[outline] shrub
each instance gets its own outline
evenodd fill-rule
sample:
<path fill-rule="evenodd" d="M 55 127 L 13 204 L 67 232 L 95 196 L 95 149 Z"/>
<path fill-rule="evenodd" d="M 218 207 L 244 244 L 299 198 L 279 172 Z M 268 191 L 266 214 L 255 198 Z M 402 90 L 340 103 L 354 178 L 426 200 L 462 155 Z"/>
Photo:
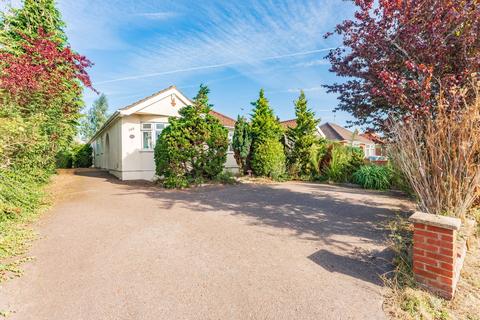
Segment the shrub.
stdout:
<path fill-rule="evenodd" d="M 229 171 L 225 170 L 216 177 L 216 181 L 217 181 L 223 184 L 234 184 L 236 181 L 233 173 Z"/>
<path fill-rule="evenodd" d="M 433 116 L 428 115 L 418 118 L 395 122 L 392 127 L 392 137 L 395 142 L 390 149 L 390 156 L 405 175 L 418 199 L 421 210 L 432 214 L 444 214 L 464 218 L 475 199 L 475 190 L 480 182 L 480 167 L 479 163 L 480 145 L 480 85 L 479 81 L 474 81 L 473 86 L 440 94 L 437 100 L 437 113 Z M 456 99 L 444 99 L 444 95 L 454 95 Z"/>
<path fill-rule="evenodd" d="M 56 156 L 56 168 L 87 168 L 92 166 L 93 162 L 93 158 L 92 156 L 93 150 L 91 146 L 87 144 L 73 144 L 73 145 L 58 152 Z"/>
<path fill-rule="evenodd" d="M 389 166 L 367 165 L 363 165 L 358 170 L 353 173 L 353 182 L 360 185 L 364 188 L 368 189 L 385 190 L 390 188 L 391 186 L 393 174 L 392 170 Z"/>
<path fill-rule="evenodd" d="M 261 176 L 265 176 L 269 177 L 273 179 L 279 179 L 285 172 L 285 156 L 283 147 L 282 143 L 276 140 L 272 139 L 267 139 L 267 140 L 258 142 L 255 146 L 255 151 L 252 158 L 252 167 L 256 175 Z"/>
<path fill-rule="evenodd" d="M 364 165 L 365 161 L 365 157 L 364 153 L 362 149 L 357 147 L 346 146 L 346 150 L 350 153 L 350 159 L 349 163 L 350 169 L 350 174 L 351 174 L 356 171 L 362 166 Z"/>
<path fill-rule="evenodd" d="M 185 176 L 167 176 L 163 181 L 163 187 L 171 189 L 175 188 L 179 189 L 188 187 L 191 184 Z"/>
<path fill-rule="evenodd" d="M 254 106 L 251 125 L 251 129 L 253 141 L 252 156 L 252 169 L 257 176 L 266 176 L 271 178 L 278 179 L 285 171 L 285 155 L 283 146 L 280 141 L 283 131 L 269 104 L 269 101 L 265 98 L 263 88 L 259 94 L 259 98 L 251 104 Z"/>
<path fill-rule="evenodd" d="M 320 163 L 320 170 L 323 178 L 333 182 L 347 182 L 352 180 L 352 175 L 363 163 L 363 151 L 359 148 L 350 147 L 335 143 L 331 143 L 326 149 L 325 154 Z"/>
<path fill-rule="evenodd" d="M 88 144 L 78 144 L 80 145 L 75 145 L 72 149 L 72 166 L 75 168 L 87 168 L 92 166 L 92 160 L 93 162 L 92 155 L 93 151 L 92 147 Z"/>
<path fill-rule="evenodd" d="M 60 151 L 59 151 L 56 156 L 56 168 L 59 168 L 63 169 L 72 168 L 73 164 L 73 160 L 72 153 L 71 149 L 65 149 Z"/>
<path fill-rule="evenodd" d="M 170 118 L 168 127 L 163 130 L 156 144 L 154 155 L 156 167 L 156 174 L 163 179 L 164 186 L 168 188 L 181 188 L 186 187 L 192 183 L 199 183 L 207 179 L 215 179 L 224 169 L 228 144 L 228 130 L 222 126 L 218 120 L 209 113 L 211 107 L 208 103 L 208 88 L 202 85 L 194 101 L 194 105 L 185 107 L 180 110 L 180 118 Z"/>

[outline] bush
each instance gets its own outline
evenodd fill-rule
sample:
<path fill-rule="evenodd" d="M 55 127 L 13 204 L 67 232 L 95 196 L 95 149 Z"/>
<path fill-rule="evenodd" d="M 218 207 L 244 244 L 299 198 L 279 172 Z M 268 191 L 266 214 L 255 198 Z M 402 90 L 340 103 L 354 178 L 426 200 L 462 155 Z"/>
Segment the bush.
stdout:
<path fill-rule="evenodd" d="M 190 183 L 186 177 L 182 176 L 167 176 L 163 181 L 163 187 L 171 189 L 175 188 L 179 189 L 189 187 Z"/>
<path fill-rule="evenodd" d="M 56 168 L 64 169 L 71 168 L 72 168 L 73 164 L 73 158 L 71 149 L 65 149 L 67 150 L 62 150 L 57 153 L 56 158 Z"/>
<path fill-rule="evenodd" d="M 390 155 L 396 166 L 400 168 L 415 193 L 419 203 L 419 209 L 427 213 L 453 216 L 463 219 L 467 216 L 476 196 L 476 189 L 480 182 L 480 167 L 479 163 L 480 145 L 480 82 L 472 78 L 472 85 L 467 87 L 440 93 L 437 98 L 437 104 L 435 116 L 426 116 L 393 123 L 391 133 L 394 143 L 390 145 Z M 452 102 L 451 97 L 456 97 Z"/>
<path fill-rule="evenodd" d="M 226 170 L 221 173 L 216 177 L 216 181 L 217 181 L 223 184 L 234 184 L 236 181 L 233 173 L 229 171 Z"/>
<path fill-rule="evenodd" d="M 164 129 L 157 142 L 154 154 L 157 175 L 163 180 L 163 185 L 168 188 L 181 188 L 186 187 L 193 183 L 196 184 L 201 183 L 205 180 L 212 180 L 222 173 L 226 159 L 228 144 L 228 130 L 221 125 L 218 119 L 209 114 L 210 108 L 208 101 L 208 88 L 202 85 L 194 101 L 194 105 L 185 107 L 180 110 L 180 118 L 170 118 L 168 127 Z"/>
<path fill-rule="evenodd" d="M 269 177 L 273 179 L 278 179 L 285 174 L 285 156 L 283 146 L 279 141 L 272 139 L 267 139 L 267 140 L 258 142 L 255 146 L 253 155 L 252 160 L 252 167 L 256 175 L 261 176 L 265 176 Z"/>
<path fill-rule="evenodd" d="M 56 168 L 87 168 L 92 166 L 93 162 L 93 158 L 92 156 L 93 150 L 91 146 L 87 144 L 74 144 L 74 145 L 62 150 L 57 153 L 56 158 Z"/>
<path fill-rule="evenodd" d="M 265 97 L 263 89 L 260 89 L 259 98 L 251 104 L 254 106 L 251 124 L 251 131 L 253 144 L 251 160 L 251 164 L 254 174 L 258 176 L 265 176 L 275 179 L 279 179 L 285 172 L 285 153 L 283 145 L 280 141 L 283 135 L 283 130 L 278 121 L 278 120 L 269 104 L 269 100 Z"/>
<path fill-rule="evenodd" d="M 92 147 L 88 144 L 81 144 L 74 146 L 72 149 L 72 166 L 75 168 L 87 168 L 92 166 L 92 160 L 93 162 L 92 155 L 93 151 Z"/>
<path fill-rule="evenodd" d="M 331 143 L 327 148 L 325 154 L 320 163 L 320 171 L 323 178 L 329 181 L 336 182 L 348 182 L 352 180 L 352 174 L 364 164 L 364 158 L 363 151 L 359 148 L 344 146 L 337 143 Z"/>
<path fill-rule="evenodd" d="M 362 186 L 363 188 L 368 189 L 385 190 L 390 188 L 392 183 L 393 173 L 392 169 L 388 166 L 369 165 L 365 165 L 360 167 L 357 171 L 353 173 L 353 182 Z"/>

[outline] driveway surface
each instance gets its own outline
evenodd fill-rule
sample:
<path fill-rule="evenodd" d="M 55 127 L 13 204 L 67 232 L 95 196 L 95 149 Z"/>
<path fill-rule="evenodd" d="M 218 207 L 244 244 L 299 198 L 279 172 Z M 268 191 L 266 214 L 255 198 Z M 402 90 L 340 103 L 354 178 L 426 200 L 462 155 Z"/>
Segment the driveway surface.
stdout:
<path fill-rule="evenodd" d="M 382 306 L 382 286 L 377 274 L 388 270 L 389 251 L 385 247 L 386 233 L 381 225 L 393 217 L 395 211 L 408 209 L 407 201 L 380 193 L 313 183 L 247 184 L 228 186 L 209 186 L 183 191 L 168 191 L 146 183 L 123 183 L 102 172 L 89 170 L 75 175 L 59 175 L 54 187 L 59 197 L 57 204 L 35 226 L 41 237 L 34 243 L 30 253 L 36 259 L 26 264 L 24 276 L 2 283 L 0 289 L 0 310 L 12 312 L 8 319 L 59 319 L 63 320 L 152 319 L 386 319 Z"/>

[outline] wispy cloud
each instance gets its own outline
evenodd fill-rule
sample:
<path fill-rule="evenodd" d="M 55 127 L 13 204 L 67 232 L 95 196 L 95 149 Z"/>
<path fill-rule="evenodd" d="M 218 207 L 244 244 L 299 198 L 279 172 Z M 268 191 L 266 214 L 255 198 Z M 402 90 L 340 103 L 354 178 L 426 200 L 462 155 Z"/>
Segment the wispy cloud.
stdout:
<path fill-rule="evenodd" d="M 299 92 L 303 90 L 305 92 L 325 91 L 325 88 L 322 86 L 314 86 L 316 87 L 302 88 L 291 88 L 285 91 L 293 93 L 295 93 Z"/>
<path fill-rule="evenodd" d="M 165 71 L 153 73 L 149 73 L 124 77 L 108 80 L 97 82 L 94 84 L 101 84 L 117 82 L 121 81 L 134 80 L 155 77 L 159 76 L 193 71 L 197 71 L 209 69 L 221 68 L 245 64 L 246 62 L 240 60 L 220 64 L 197 66 Z M 268 57 L 258 58 L 258 59 L 249 61 L 249 63 L 276 60 L 287 58 L 294 57 L 309 55 L 317 53 L 324 52 L 331 50 L 333 48 L 325 48 L 323 49 L 311 50 L 307 51 L 290 53 Z"/>
<path fill-rule="evenodd" d="M 237 2 L 223 2 L 208 6 L 198 3 L 191 4 L 191 9 L 200 19 L 192 19 L 191 25 L 172 35 L 162 33 L 151 39 L 138 50 L 132 62 L 136 69 L 145 71 L 145 74 L 162 73 L 166 70 L 196 71 L 203 70 L 203 65 L 207 69 L 222 67 L 231 67 L 248 76 L 251 72 L 268 65 L 278 58 L 285 58 L 284 63 L 298 62 L 298 58 L 303 56 L 304 52 L 319 53 L 324 52 L 318 48 L 325 48 L 325 41 L 320 32 L 331 19 L 331 8 L 338 5 L 337 1 L 331 0 L 320 1 L 307 0 L 275 2 L 254 0 Z M 158 72 L 151 72 L 154 67 Z"/>
<path fill-rule="evenodd" d="M 158 12 L 138 13 L 132 15 L 134 16 L 143 17 L 148 19 L 157 20 L 165 20 L 178 16 L 178 13 L 169 11 L 164 11 L 166 12 Z"/>
<path fill-rule="evenodd" d="M 310 67 L 324 65 L 330 66 L 330 62 L 326 59 L 316 59 L 311 61 L 301 62 L 296 64 L 296 67 Z"/>
<path fill-rule="evenodd" d="M 86 50 L 100 50 L 104 51 L 115 50 L 129 50 L 135 55 L 136 47 L 131 45 L 125 35 L 125 31 L 132 30 L 145 20 L 160 22 L 173 18 L 181 14 L 181 10 L 174 10 L 178 5 L 169 1 L 141 0 L 111 0 L 107 1 L 89 0 L 57 0 L 63 16 L 67 23 L 67 29 L 70 39 L 76 46 Z"/>
<path fill-rule="evenodd" d="M 300 91 L 309 92 L 324 92 L 325 90 L 325 88 L 321 85 L 316 86 L 303 88 L 292 88 L 276 90 L 268 90 L 265 92 L 269 94 L 274 93 L 300 93 Z"/>

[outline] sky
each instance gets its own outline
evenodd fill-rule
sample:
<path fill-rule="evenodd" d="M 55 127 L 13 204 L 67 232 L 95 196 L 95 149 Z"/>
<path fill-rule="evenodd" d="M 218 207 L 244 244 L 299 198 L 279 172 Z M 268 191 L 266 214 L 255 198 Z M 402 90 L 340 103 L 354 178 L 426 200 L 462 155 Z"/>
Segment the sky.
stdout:
<path fill-rule="evenodd" d="M 246 115 L 251 113 L 251 102 L 257 99 L 259 90 L 263 88 L 277 116 L 282 120 L 294 118 L 294 102 L 301 88 L 305 91 L 311 108 L 323 122 L 330 121 L 343 125 L 353 117 L 343 112 L 332 113 L 337 104 L 336 95 L 327 93 L 321 85 L 343 80 L 329 71 L 329 62 L 324 58 L 331 48 L 339 46 L 341 38 L 335 37 L 324 39 L 323 35 L 343 20 L 353 16 L 353 7 L 351 2 L 339 0 L 287 0 L 281 1 L 263 0 L 222 1 L 204 0 L 200 1 L 164 0 L 56 0 L 67 26 L 66 30 L 71 46 L 78 52 L 86 56 L 95 64 L 89 72 L 95 88 L 106 95 L 112 112 L 171 85 L 176 85 L 178 89 L 190 98 L 194 97 L 201 83 L 205 84 L 211 89 L 210 100 L 216 110 L 234 118 L 239 114 Z M 93 91 L 86 91 L 84 97 L 89 107 L 97 96 Z"/>

